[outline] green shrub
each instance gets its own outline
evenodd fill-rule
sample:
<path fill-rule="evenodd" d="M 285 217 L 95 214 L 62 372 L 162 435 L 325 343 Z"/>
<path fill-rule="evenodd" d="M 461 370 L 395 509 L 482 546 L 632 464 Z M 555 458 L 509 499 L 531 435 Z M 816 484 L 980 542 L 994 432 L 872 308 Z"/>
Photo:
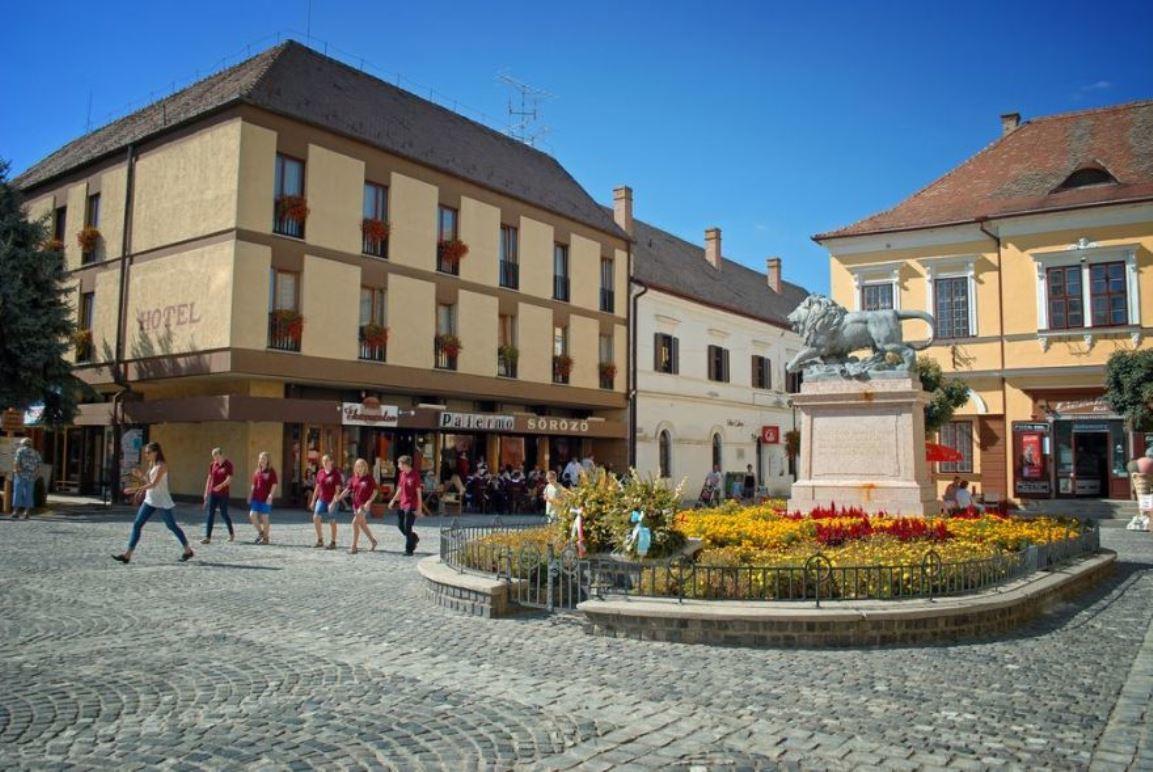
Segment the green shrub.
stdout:
<path fill-rule="evenodd" d="M 681 498 L 681 486 L 670 488 L 658 479 L 641 477 L 634 469 L 623 483 L 599 469 L 590 474 L 582 474 L 579 483 L 561 495 L 557 526 L 561 539 L 570 540 L 575 516 L 573 510 L 579 508 L 583 511 L 583 526 L 586 552 L 591 553 L 612 551 L 637 556 L 635 545 L 625 545 L 634 527 L 630 517 L 634 509 L 645 513 L 644 525 L 651 530 L 652 539 L 648 557 L 663 557 L 679 551 L 685 543 L 685 537 L 675 526 L 675 518 Z"/>

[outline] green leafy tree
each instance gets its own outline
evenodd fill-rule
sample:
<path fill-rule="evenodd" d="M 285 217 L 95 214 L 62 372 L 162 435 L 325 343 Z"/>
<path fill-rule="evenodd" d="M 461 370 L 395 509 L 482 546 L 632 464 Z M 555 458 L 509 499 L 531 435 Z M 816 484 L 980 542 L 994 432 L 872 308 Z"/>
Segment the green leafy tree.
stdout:
<path fill-rule="evenodd" d="M 916 363 L 917 371 L 923 390 L 930 392 L 930 402 L 925 408 L 925 429 L 927 434 L 931 434 L 950 421 L 956 409 L 962 407 L 968 400 L 968 387 L 964 382 L 956 378 L 946 377 L 938 363 L 931 358 L 918 356 Z"/>
<path fill-rule="evenodd" d="M 1116 351 L 1107 362 L 1105 376 L 1106 400 L 1115 411 L 1126 419 L 1134 430 L 1145 430 L 1153 426 L 1153 350 L 1146 349 L 1138 351 Z"/>
<path fill-rule="evenodd" d="M 43 422 L 50 425 L 69 423 L 75 417 L 77 400 L 83 389 L 82 383 L 71 374 L 71 365 L 63 358 L 75 332 L 73 314 L 66 297 L 63 252 L 46 246 L 47 228 L 44 222 L 29 222 L 24 215 L 22 194 L 8 181 L 8 163 L 0 159 L 0 408 L 23 409 L 41 402 L 45 406 Z"/>

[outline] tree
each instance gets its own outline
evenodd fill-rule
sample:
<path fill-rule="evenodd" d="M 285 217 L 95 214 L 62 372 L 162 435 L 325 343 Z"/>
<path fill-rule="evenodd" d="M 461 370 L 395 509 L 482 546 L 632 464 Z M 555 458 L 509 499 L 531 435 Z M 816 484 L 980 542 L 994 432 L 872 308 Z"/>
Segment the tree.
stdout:
<path fill-rule="evenodd" d="M 1110 357 L 1106 366 L 1105 376 L 1106 400 L 1116 413 L 1125 418 L 1133 430 L 1141 431 L 1153 426 L 1153 350 L 1146 349 L 1138 351 L 1116 351 Z"/>
<path fill-rule="evenodd" d="M 71 372 L 71 365 L 63 358 L 75 332 L 72 309 L 68 305 L 63 253 L 58 249 L 49 249 L 46 243 L 47 227 L 44 222 L 30 222 L 25 218 L 22 195 L 8 180 L 8 163 L 0 159 L 0 408 L 25 409 L 34 404 L 44 404 L 43 422 L 49 425 L 69 424 L 75 416 L 77 400 L 85 387 Z"/>
<path fill-rule="evenodd" d="M 968 400 L 969 389 L 964 382 L 956 378 L 946 378 L 939 364 L 931 358 L 918 356 L 916 363 L 917 371 L 923 389 L 931 394 L 930 402 L 925 408 L 925 429 L 927 434 L 931 434 L 950 421 L 956 409 L 962 407 Z"/>

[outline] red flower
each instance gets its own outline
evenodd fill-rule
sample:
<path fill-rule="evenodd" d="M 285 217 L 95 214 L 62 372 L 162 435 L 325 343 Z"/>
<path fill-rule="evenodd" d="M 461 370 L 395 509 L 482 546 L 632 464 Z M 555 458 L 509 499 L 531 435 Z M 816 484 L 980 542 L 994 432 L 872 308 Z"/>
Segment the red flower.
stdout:
<path fill-rule="evenodd" d="M 457 262 L 468 254 L 469 248 L 465 243 L 457 239 L 451 240 L 438 241 L 438 256 L 447 261 L 453 263 Z"/>

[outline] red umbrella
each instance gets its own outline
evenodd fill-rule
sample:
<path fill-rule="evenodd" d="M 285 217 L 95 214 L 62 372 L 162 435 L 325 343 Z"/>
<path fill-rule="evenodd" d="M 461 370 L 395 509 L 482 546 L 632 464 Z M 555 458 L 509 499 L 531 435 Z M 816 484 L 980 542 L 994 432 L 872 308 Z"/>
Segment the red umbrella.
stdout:
<path fill-rule="evenodd" d="M 963 455 L 953 448 L 939 444 L 933 443 L 926 443 L 926 453 L 927 461 L 932 462 L 957 462 L 963 460 Z"/>

